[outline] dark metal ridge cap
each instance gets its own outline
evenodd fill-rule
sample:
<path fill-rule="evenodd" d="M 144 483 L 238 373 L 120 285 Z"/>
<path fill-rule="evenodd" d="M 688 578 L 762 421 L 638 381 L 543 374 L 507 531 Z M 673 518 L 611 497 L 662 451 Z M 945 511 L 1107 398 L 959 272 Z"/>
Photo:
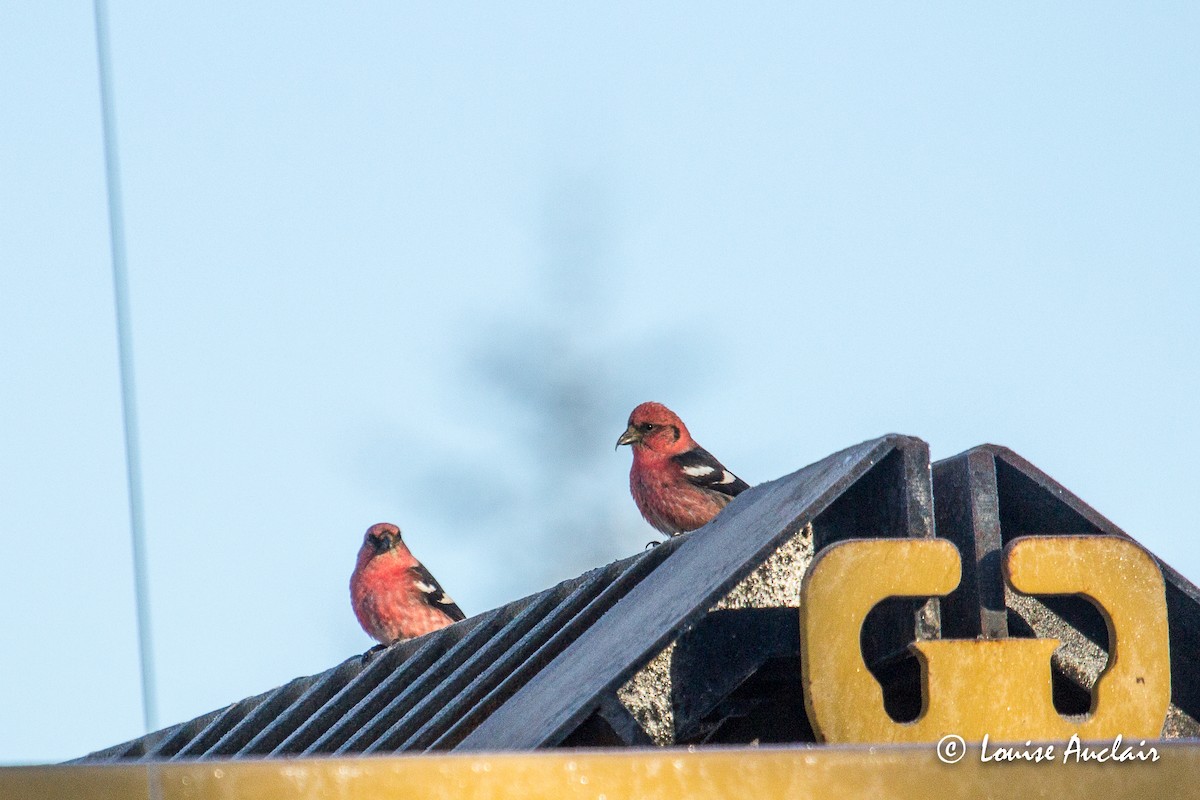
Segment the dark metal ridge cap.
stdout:
<path fill-rule="evenodd" d="M 1119 536 L 1137 542 L 1137 540 L 1045 472 L 1008 447 L 989 443 L 985 443 L 938 462 L 948 461 L 980 451 L 988 453 L 993 457 L 1025 475 L 1052 494 L 1064 504 L 1106 535 Z M 1194 602 L 1200 605 L 1200 589 L 1187 578 L 1156 555 L 1150 552 L 1162 571 L 1167 582 L 1173 585 Z"/>

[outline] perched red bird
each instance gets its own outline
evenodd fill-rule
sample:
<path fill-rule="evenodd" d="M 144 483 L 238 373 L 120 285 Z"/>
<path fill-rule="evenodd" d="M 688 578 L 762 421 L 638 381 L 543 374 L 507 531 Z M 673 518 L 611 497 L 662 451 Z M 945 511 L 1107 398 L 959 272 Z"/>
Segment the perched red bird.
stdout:
<path fill-rule="evenodd" d="M 351 600 L 357 619 L 368 634 L 383 644 L 419 636 L 447 626 L 466 617 L 462 611 L 446 593 L 430 573 L 411 553 L 403 541 L 398 527 L 389 523 L 378 523 L 367 529 L 350 582 Z"/>
<path fill-rule="evenodd" d="M 626 430 L 617 441 L 617 445 L 632 445 L 633 461 L 630 473 L 631 493 L 643 517 L 656 529 L 671 536 L 703 526 L 719 513 L 733 498 L 749 487 L 694 441 L 687 428 L 677 415 L 661 403 L 647 402 L 639 405 L 631 413 Z"/>

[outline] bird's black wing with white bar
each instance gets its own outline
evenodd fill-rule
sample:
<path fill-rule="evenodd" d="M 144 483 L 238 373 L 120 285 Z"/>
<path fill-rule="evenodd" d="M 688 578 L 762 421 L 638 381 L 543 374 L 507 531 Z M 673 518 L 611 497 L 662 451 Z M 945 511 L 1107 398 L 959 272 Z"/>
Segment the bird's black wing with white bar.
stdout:
<path fill-rule="evenodd" d="M 673 457 L 673 461 L 680 466 L 688 481 L 694 485 L 733 498 L 750 486 L 727 469 L 705 449 L 698 447 Z"/>
<path fill-rule="evenodd" d="M 460 608 L 444 590 L 428 570 L 421 564 L 411 567 L 415 581 L 415 585 L 421 592 L 426 603 L 442 611 L 455 621 L 464 619 L 465 615 Z"/>

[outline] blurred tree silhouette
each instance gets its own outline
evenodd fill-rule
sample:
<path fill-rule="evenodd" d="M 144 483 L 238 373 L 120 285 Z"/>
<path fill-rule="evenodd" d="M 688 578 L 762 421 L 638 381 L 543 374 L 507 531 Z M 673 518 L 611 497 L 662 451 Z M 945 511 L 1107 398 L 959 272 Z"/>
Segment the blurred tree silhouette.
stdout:
<path fill-rule="evenodd" d="M 635 552 L 658 535 L 641 521 L 628 492 L 629 453 L 613 451 L 631 407 L 645 399 L 680 400 L 695 371 L 674 341 L 685 340 L 676 330 L 660 328 L 631 332 L 615 327 L 608 304 L 624 301 L 623 281 L 613 282 L 609 246 L 608 203 L 594 182 L 580 180 L 562 183 L 548 198 L 543 216 L 544 256 L 518 309 L 504 310 L 468 329 L 460 380 L 455 382 L 443 424 L 386 423 L 371 431 L 364 452 L 364 478 L 407 508 L 418 507 L 445 526 L 440 532 L 426 531 L 414 543 L 422 555 L 449 547 L 461 553 L 456 584 L 443 580 L 469 614 L 483 610 L 477 603 L 499 604 Z M 657 352 L 657 359 L 629 358 L 629 353 Z"/>
<path fill-rule="evenodd" d="M 528 298 L 524 308 L 535 311 L 519 318 L 501 318 L 488 323 L 469 364 L 482 385 L 484 397 L 504 404 L 512 423 L 505 431 L 509 454 L 519 454 L 531 479 L 513 488 L 506 511 L 513 562 L 506 566 L 539 587 L 626 554 L 629 538 L 621 528 L 631 517 L 617 512 L 629 501 L 624 481 L 613 481 L 613 444 L 624 422 L 623 398 L 634 394 L 623 374 L 613 331 L 606 329 L 600 279 L 609 255 L 607 206 L 599 190 L 586 180 L 560 186 L 546 206 L 544 235 L 546 254 L 540 269 L 539 294 Z"/>
<path fill-rule="evenodd" d="M 411 531 L 413 547 L 428 562 L 469 615 L 639 551 L 657 535 L 639 516 L 629 496 L 629 452 L 612 452 L 631 408 L 645 399 L 681 402 L 698 372 L 684 333 L 653 319 L 651 329 L 631 332 L 615 324 L 611 305 L 626 300 L 622 282 L 612 282 L 611 239 L 606 196 L 591 180 L 565 181 L 548 197 L 542 221 L 543 256 L 519 308 L 503 310 L 465 330 L 460 377 L 439 373 L 448 382 L 443 416 L 417 421 L 403 415 L 371 425 L 360 453 L 361 481 L 370 482 L 382 497 L 400 501 L 397 523 L 425 514 L 424 529 Z M 455 553 L 455 570 L 444 570 L 447 552 Z M 654 353 L 654 359 L 631 359 L 630 354 Z"/>

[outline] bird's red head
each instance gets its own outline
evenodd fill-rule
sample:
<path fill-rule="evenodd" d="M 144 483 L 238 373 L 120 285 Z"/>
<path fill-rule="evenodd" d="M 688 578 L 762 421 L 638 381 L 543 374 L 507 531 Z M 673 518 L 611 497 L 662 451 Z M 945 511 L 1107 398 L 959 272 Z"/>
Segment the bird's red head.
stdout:
<path fill-rule="evenodd" d="M 657 402 L 644 402 L 636 407 L 629 417 L 627 429 L 617 441 L 617 446 L 628 444 L 633 446 L 636 451 L 651 451 L 657 454 L 672 455 L 684 452 L 695 446 L 690 434 L 681 419 L 667 407 Z"/>
<path fill-rule="evenodd" d="M 396 525 L 389 523 L 377 523 L 369 528 L 365 534 L 361 553 L 370 558 L 390 552 L 398 548 L 405 548 L 400 530 Z"/>

